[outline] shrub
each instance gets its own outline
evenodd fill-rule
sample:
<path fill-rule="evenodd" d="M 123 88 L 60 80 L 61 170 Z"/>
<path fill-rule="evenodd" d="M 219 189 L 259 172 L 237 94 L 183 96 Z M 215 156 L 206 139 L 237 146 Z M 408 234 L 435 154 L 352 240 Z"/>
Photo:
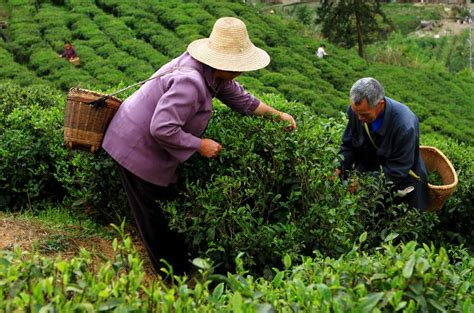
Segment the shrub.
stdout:
<path fill-rule="evenodd" d="M 385 244 L 378 253 L 370 254 L 359 251 L 359 246 L 355 245 L 350 252 L 338 259 L 324 258 L 320 255 L 315 258 L 304 258 L 301 264 L 292 265 L 289 259 L 285 258 L 286 269 L 280 270 L 274 269 L 270 279 L 249 275 L 240 258 L 236 259 L 238 265 L 235 274 L 214 275 L 205 260 L 198 259 L 193 262 L 201 267 L 191 286 L 189 277 L 174 277 L 168 282 L 164 280 L 146 281 L 141 260 L 129 236 L 123 233 L 123 224 L 119 231 L 120 238 L 113 240 L 114 257 L 97 266 L 93 264 L 91 254 L 84 250 L 80 250 L 80 255 L 67 260 L 60 257 L 54 259 L 40 256 L 38 252 L 8 251 L 0 251 L 0 278 L 4 281 L 15 281 L 15 284 L 7 284 L 0 291 L 0 311 L 22 311 L 33 307 L 61 311 L 87 310 L 92 311 L 117 310 L 166 312 L 170 311 L 227 312 L 299 312 L 328 311 L 341 312 L 402 311 L 407 312 L 428 311 L 450 311 L 469 312 L 473 310 L 472 261 L 467 251 L 460 249 L 449 252 L 456 257 L 454 262 L 450 262 L 447 251 L 424 245 L 420 247 L 414 242 L 399 245 Z M 172 276 L 171 268 L 163 271 Z"/>
<path fill-rule="evenodd" d="M 214 110 L 213 117 L 205 136 L 216 140 L 223 145 L 223 151 L 217 159 L 209 161 L 196 156 L 182 166 L 181 176 L 184 183 L 181 196 L 174 202 L 166 204 L 166 209 L 171 218 L 173 227 L 187 235 L 192 252 L 206 255 L 226 269 L 231 266 L 227 261 L 234 259 L 238 252 L 242 252 L 245 263 L 253 271 L 262 272 L 280 264 L 285 253 L 295 257 L 302 254 L 310 255 L 314 249 L 335 256 L 347 251 L 356 237 L 366 229 L 370 231 L 370 246 L 374 245 L 391 232 L 395 232 L 405 239 L 427 239 L 438 220 L 431 214 L 423 214 L 390 205 L 389 195 L 383 182 L 369 177 L 364 178 L 364 188 L 356 195 L 350 195 L 347 191 L 347 184 L 337 181 L 333 184 L 328 180 L 337 165 L 337 154 L 342 124 L 316 118 L 310 111 L 295 103 L 284 106 L 283 110 L 291 112 L 298 118 L 299 128 L 291 133 L 284 132 L 280 125 L 261 119 L 248 117 L 243 118 L 224 109 Z M 278 107 L 279 100 L 271 97 L 262 100 Z M 388 201 L 384 208 L 379 208 L 384 201 Z"/>
<path fill-rule="evenodd" d="M 59 99 L 55 94 L 53 98 L 45 99 L 46 93 L 41 94 L 38 100 L 38 92 L 33 90 L 34 94 L 28 94 L 28 89 L 22 90 L 17 87 L 8 86 L 1 86 L 6 91 L 1 103 L 2 109 L 6 109 L 6 115 L 2 116 L 2 126 L 0 148 L 0 195 L 0 207 L 9 210 L 17 210 L 23 207 L 52 198 L 61 199 L 64 194 L 64 190 L 54 177 L 54 166 L 56 155 L 49 152 L 50 148 L 56 144 L 56 140 L 62 135 L 60 128 L 51 126 L 58 125 L 62 119 L 62 113 L 60 109 L 52 99 Z M 46 115 L 44 106 L 48 107 Z"/>

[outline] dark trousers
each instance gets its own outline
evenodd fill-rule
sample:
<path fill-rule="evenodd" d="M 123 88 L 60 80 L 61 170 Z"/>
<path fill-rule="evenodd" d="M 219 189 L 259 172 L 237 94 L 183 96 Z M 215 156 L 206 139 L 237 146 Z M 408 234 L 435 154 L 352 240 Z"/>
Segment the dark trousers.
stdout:
<path fill-rule="evenodd" d="M 171 200 L 176 197 L 178 191 L 173 187 L 163 187 L 155 185 L 141 179 L 120 165 L 117 164 L 123 186 L 127 195 L 128 201 L 136 222 L 138 229 L 143 240 L 150 259 L 156 271 L 159 273 L 164 264 L 159 260 L 164 259 L 173 266 L 173 270 L 175 274 L 181 274 L 189 268 L 190 263 L 188 260 L 187 247 L 185 243 L 184 235 L 170 229 L 168 220 L 163 213 L 161 206 L 157 201 L 164 201 Z"/>

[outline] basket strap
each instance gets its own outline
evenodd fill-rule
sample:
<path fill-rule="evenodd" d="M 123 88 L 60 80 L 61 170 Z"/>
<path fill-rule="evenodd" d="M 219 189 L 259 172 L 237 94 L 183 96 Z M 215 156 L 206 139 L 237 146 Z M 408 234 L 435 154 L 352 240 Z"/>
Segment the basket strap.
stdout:
<path fill-rule="evenodd" d="M 363 123 L 364 127 L 369 138 L 371 142 L 376 149 L 378 149 L 378 147 L 375 143 L 371 135 L 370 136 L 370 131 L 369 131 L 367 123 Z M 417 180 L 423 182 L 421 179 L 421 177 L 417 175 L 414 171 L 410 169 L 408 173 L 411 176 Z"/>
<path fill-rule="evenodd" d="M 103 96 L 89 103 L 87 103 L 95 107 L 100 107 L 105 105 L 105 100 L 110 97 L 111 97 L 120 93 L 136 86 L 140 86 L 149 81 L 152 80 L 159 78 L 174 71 L 179 68 L 181 67 L 178 66 L 173 66 L 173 67 L 166 71 L 155 76 L 139 82 L 130 85 L 112 93 Z"/>

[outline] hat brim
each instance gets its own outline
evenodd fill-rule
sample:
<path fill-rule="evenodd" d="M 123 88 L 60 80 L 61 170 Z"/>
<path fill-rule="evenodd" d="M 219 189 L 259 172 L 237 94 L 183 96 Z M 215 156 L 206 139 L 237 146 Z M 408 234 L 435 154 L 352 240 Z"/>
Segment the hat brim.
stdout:
<path fill-rule="evenodd" d="M 208 45 L 209 38 L 204 38 L 193 41 L 189 44 L 187 48 L 188 53 L 194 58 L 201 62 L 214 68 L 220 70 L 238 72 L 254 71 L 266 67 L 270 62 L 270 57 L 266 51 L 252 45 L 252 48 L 242 53 L 237 54 L 223 53 L 210 49 Z"/>

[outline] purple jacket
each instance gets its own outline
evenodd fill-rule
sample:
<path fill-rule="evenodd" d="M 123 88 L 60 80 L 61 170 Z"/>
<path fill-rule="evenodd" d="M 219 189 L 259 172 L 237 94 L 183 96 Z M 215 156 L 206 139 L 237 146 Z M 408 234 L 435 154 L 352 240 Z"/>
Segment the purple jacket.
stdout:
<path fill-rule="evenodd" d="M 158 70 L 153 76 L 176 68 L 171 72 L 159 78 L 147 82 L 122 103 L 107 129 L 102 146 L 114 160 L 134 174 L 146 181 L 161 186 L 166 186 L 177 181 L 176 171 L 178 164 L 188 159 L 200 146 L 200 138 L 206 129 L 211 116 L 212 108 L 212 98 L 216 97 L 232 109 L 242 114 L 249 115 L 256 109 L 260 101 L 248 93 L 235 81 L 224 83 L 213 78 L 214 69 L 192 58 L 188 53 L 184 53 Z"/>
<path fill-rule="evenodd" d="M 60 55 L 64 58 L 69 59 L 67 60 L 77 57 L 77 56 L 76 52 L 74 48 L 70 48 L 72 49 L 67 50 L 69 49 L 64 49 L 64 52 Z"/>

